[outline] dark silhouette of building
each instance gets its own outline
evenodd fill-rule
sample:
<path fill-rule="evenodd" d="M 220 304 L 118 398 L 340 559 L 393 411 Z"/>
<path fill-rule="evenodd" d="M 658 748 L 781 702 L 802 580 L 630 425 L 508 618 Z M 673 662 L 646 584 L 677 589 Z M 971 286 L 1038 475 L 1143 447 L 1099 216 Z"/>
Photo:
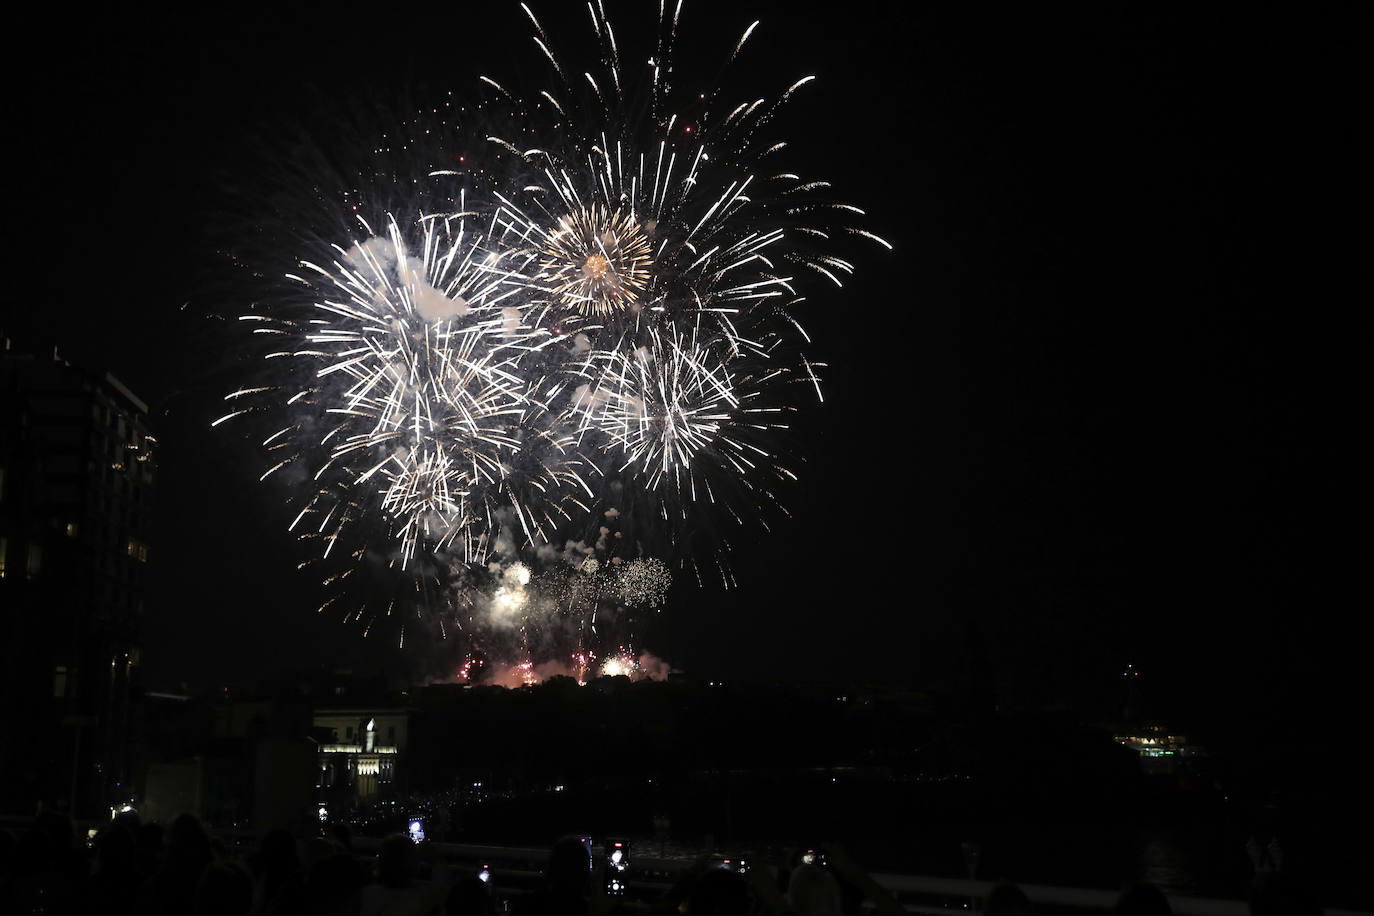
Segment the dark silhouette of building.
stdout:
<path fill-rule="evenodd" d="M 136 682 L 150 537 L 155 441 L 149 434 L 146 405 L 113 376 L 70 364 L 53 351 L 41 354 L 17 352 L 6 342 L 0 361 L 0 619 L 8 740 L 0 743 L 0 807 L 25 814 L 39 801 L 85 815 L 129 797 L 130 687 Z"/>

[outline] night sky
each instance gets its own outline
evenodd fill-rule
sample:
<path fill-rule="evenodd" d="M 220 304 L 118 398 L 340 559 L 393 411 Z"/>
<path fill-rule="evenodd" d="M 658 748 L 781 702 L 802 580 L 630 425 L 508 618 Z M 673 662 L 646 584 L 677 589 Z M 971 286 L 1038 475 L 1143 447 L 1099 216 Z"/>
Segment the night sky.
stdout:
<path fill-rule="evenodd" d="M 814 17 L 790 3 L 686 4 L 679 54 L 726 49 L 754 17 L 763 20 L 730 84 L 764 95 L 809 72 L 820 77 L 797 104 L 815 120 L 790 136 L 815 173 L 864 210 L 895 251 L 871 250 L 843 292 L 815 288 L 806 322 L 828 371 L 824 409 L 807 411 L 798 436 L 805 457 L 790 524 L 737 550 L 738 591 L 682 590 L 644 644 L 695 674 L 955 685 L 978 645 L 1003 700 L 1107 707 L 1126 663 L 1138 665 L 1163 712 L 1204 722 L 1295 710 L 1350 683 L 1341 572 L 1354 550 L 1338 546 L 1331 387 L 1309 290 L 1297 301 L 1285 283 L 1308 234 L 1291 215 L 1296 119 L 1314 123 L 1286 22 L 1198 18 L 1115 6 L 966 13 L 858 3 Z M 154 582 L 145 643 L 150 685 L 238 681 L 334 662 L 409 676 L 417 661 L 314 612 L 320 597 L 283 529 L 280 491 L 256 484 L 264 460 L 224 428 L 210 430 L 226 391 L 249 382 L 240 329 L 213 318 L 243 310 L 223 257 L 225 187 L 253 188 L 260 140 L 304 130 L 354 98 L 474 90 L 478 73 L 526 80 L 541 72 L 517 3 L 465 14 L 302 17 L 224 11 L 219 19 L 113 16 L 38 25 L 64 34 L 60 66 L 27 75 L 15 145 L 29 161 L 9 171 L 25 209 L 10 216 L 23 256 L 9 258 L 9 333 L 57 340 L 75 359 L 100 360 L 152 405 L 161 448 Z M 640 16 L 625 2 L 610 8 L 617 24 Z"/>

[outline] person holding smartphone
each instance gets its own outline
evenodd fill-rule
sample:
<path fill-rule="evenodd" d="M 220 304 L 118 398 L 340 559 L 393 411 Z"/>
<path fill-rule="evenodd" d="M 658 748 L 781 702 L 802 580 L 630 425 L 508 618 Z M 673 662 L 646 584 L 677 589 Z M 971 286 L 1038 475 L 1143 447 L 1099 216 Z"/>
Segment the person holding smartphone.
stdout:
<path fill-rule="evenodd" d="M 843 847 L 833 844 L 825 844 L 819 848 L 827 872 L 831 873 L 841 886 L 850 888 L 873 905 L 880 916 L 907 916 L 906 911 L 893 895 L 852 859 Z"/>
<path fill-rule="evenodd" d="M 514 916 L 597 916 L 602 907 L 593 908 L 593 873 L 592 858 L 588 851 L 589 837 L 574 835 L 559 840 L 551 847 L 540 888 L 519 902 L 514 911 Z"/>
<path fill-rule="evenodd" d="M 482 879 L 480 871 L 478 875 L 470 875 L 460 880 L 449 889 L 445 899 L 445 916 L 496 916 L 495 901 L 491 892 L 488 879 Z"/>
<path fill-rule="evenodd" d="M 389 836 L 382 841 L 377 858 L 377 882 L 364 887 L 360 907 L 360 916 L 380 916 L 386 914 L 428 914 L 441 905 L 445 895 L 445 883 L 441 880 L 424 881 L 419 877 L 421 853 L 410 833 Z"/>

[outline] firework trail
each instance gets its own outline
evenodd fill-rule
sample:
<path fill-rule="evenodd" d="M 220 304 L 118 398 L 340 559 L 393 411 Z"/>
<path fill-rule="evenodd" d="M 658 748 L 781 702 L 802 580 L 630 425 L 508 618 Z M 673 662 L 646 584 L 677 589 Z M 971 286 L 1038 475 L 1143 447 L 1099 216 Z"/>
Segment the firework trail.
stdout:
<path fill-rule="evenodd" d="M 374 227 L 358 215 L 356 187 L 339 195 L 353 223 L 286 273 L 306 309 L 256 311 L 243 320 L 282 346 L 268 354 L 281 379 L 232 392 L 226 420 L 247 413 L 280 418 L 264 441 L 270 467 L 302 499 L 291 529 L 357 567 L 374 557 L 414 578 L 414 592 L 443 635 L 464 634 L 467 673 L 489 667 L 481 652 L 514 659 L 523 679 L 545 658 L 562 658 L 576 671 L 634 670 L 630 642 L 638 613 L 663 607 L 674 568 L 713 568 L 728 586 L 728 532 L 782 509 L 778 488 L 793 476 L 780 443 L 801 393 L 821 397 L 817 363 L 804 355 L 810 339 L 798 317 L 808 282 L 842 284 L 854 264 L 835 253 L 848 236 L 886 243 L 855 224 L 862 211 L 827 197 L 829 184 L 788 171 L 774 119 L 810 77 L 794 81 L 777 96 L 726 103 L 717 89 L 679 91 L 673 53 L 682 5 L 660 7 L 652 54 L 622 57 L 614 28 L 598 1 L 590 3 L 590 66 L 564 59 L 531 8 L 520 4 L 552 82 L 527 96 L 483 75 L 486 97 L 465 125 L 464 156 L 417 157 L 410 175 L 378 169 L 391 185 L 422 188 Z M 380 616 L 344 601 L 346 615 L 372 625 Z M 757 22 L 728 51 L 727 67 L 745 46 Z M 347 586 L 348 569 L 329 578 Z"/>

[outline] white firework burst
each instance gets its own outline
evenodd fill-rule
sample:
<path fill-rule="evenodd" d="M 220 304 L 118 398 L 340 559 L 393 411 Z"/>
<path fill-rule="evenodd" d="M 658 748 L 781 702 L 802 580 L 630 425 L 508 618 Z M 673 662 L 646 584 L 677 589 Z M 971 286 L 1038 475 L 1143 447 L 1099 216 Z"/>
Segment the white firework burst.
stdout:
<path fill-rule="evenodd" d="M 799 316 L 808 281 L 840 286 L 854 265 L 838 252 L 850 236 L 888 244 L 855 224 L 863 211 L 828 197 L 830 184 L 789 171 L 774 120 L 810 76 L 771 97 L 725 102 L 716 88 L 692 85 L 672 63 L 680 5 L 662 4 L 652 53 L 623 58 L 601 3 L 590 3 L 596 61 L 587 70 L 566 65 L 535 16 L 522 3 L 556 83 L 526 99 L 484 76 L 493 93 L 478 107 L 484 131 L 460 139 L 465 154 L 442 163 L 416 155 L 413 169 L 378 171 L 376 188 L 414 190 L 407 212 L 447 209 L 364 229 L 358 241 L 321 248 L 288 274 L 309 293 L 305 314 L 244 316 L 287 345 L 270 356 L 292 367 L 284 384 L 245 388 L 233 394 L 287 415 L 266 441 L 275 471 L 292 468 L 304 503 L 290 527 L 323 542 L 326 557 L 346 529 L 371 529 L 360 539 L 393 555 L 393 565 L 432 573 L 419 594 L 440 590 L 438 567 L 460 564 L 480 570 L 499 554 L 504 564 L 586 538 L 604 567 L 579 574 L 591 584 L 620 569 L 615 601 L 633 609 L 661 604 L 671 575 L 704 546 L 729 584 L 714 517 L 765 524 L 762 509 L 781 507 L 774 484 L 792 477 L 779 434 L 802 386 L 822 392 Z M 594 630 L 599 598 L 586 582 L 568 593 L 579 634 Z M 521 590 L 487 581 L 499 600 L 465 604 L 506 608 L 507 617 L 534 618 Z M 372 194 L 364 176 L 338 196 L 353 208 Z M 420 191 L 424 180 L 464 187 L 458 194 Z M 732 47 L 726 68 L 753 34 L 756 23 Z M 576 649 L 591 659 L 600 650 L 580 637 Z M 410 150 L 410 143 L 389 140 L 376 150 Z M 469 615 L 462 630 L 484 632 Z M 637 73 L 622 60 L 648 61 Z"/>

